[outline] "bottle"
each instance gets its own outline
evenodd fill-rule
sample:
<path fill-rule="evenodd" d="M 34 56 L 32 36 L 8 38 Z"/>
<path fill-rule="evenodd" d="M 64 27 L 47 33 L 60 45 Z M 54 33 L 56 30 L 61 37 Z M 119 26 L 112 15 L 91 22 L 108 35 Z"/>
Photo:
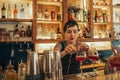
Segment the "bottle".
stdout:
<path fill-rule="evenodd" d="M 21 29 L 20 33 L 20 37 L 25 37 L 25 33 L 24 26 L 22 26 Z"/>
<path fill-rule="evenodd" d="M 11 16 L 12 12 L 10 6 L 10 4 L 8 4 L 7 14 L 7 18 L 11 18 L 12 14 Z"/>
<path fill-rule="evenodd" d="M 13 11 L 14 18 L 18 18 L 18 14 L 17 5 L 15 3 L 15 7 Z"/>
<path fill-rule="evenodd" d="M 20 12 L 19 16 L 20 14 L 20 18 L 24 18 L 25 17 L 24 14 L 25 16 L 23 4 L 21 4 L 21 7 L 19 12 Z M 28 12 L 28 14 L 29 14 L 29 13 Z"/>
<path fill-rule="evenodd" d="M 43 34 L 42 29 L 41 23 L 40 25 L 38 25 L 37 37 L 37 39 L 42 39 L 42 32 Z"/>
<path fill-rule="evenodd" d="M 43 17 L 41 8 L 38 9 L 38 15 L 37 13 L 38 17 L 37 15 L 38 19 L 42 20 L 42 16 Z"/>
<path fill-rule="evenodd" d="M 1 9 L 2 14 L 1 12 L 1 18 L 6 18 L 6 11 L 5 4 L 3 2 L 3 7 Z"/>
<path fill-rule="evenodd" d="M 55 11 L 54 8 L 51 12 L 51 20 L 55 20 Z"/>
<path fill-rule="evenodd" d="M 44 39 L 49 39 L 50 38 L 49 33 L 48 27 L 46 26 L 45 25 L 44 32 L 44 36 L 43 34 Z"/>
<path fill-rule="evenodd" d="M 49 15 L 50 17 L 48 10 L 47 8 L 44 14 L 44 19 L 49 19 Z"/>
<path fill-rule="evenodd" d="M 16 71 L 12 68 L 14 67 L 11 63 L 11 59 L 9 62 L 9 66 L 8 64 L 7 69 L 4 73 L 4 80 L 17 80 L 17 76 Z"/>
<path fill-rule="evenodd" d="M 22 59 L 20 63 L 18 66 L 18 80 L 25 80 L 26 72 L 26 66 L 22 61 Z"/>
<path fill-rule="evenodd" d="M 28 25 L 26 32 L 26 36 L 29 37 L 33 36 L 32 35 L 32 31 L 30 27 L 30 25 Z"/>
<path fill-rule="evenodd" d="M 19 33 L 18 24 L 15 25 L 14 35 L 15 39 L 19 39 L 20 35 Z"/>
<path fill-rule="evenodd" d="M 57 30 L 57 39 L 61 39 L 62 37 L 62 33 L 60 31 L 60 27 L 58 27 Z"/>
<path fill-rule="evenodd" d="M 97 10 L 95 10 L 95 22 L 98 22 L 98 17 Z"/>
<path fill-rule="evenodd" d="M 4 80 L 4 74 L 2 70 L 2 66 L 0 64 L 0 80 Z"/>
<path fill-rule="evenodd" d="M 26 14 L 25 12 L 26 18 L 30 18 L 31 20 L 32 16 L 32 11 L 29 3 L 27 3 L 27 6 L 25 10 Z"/>
<path fill-rule="evenodd" d="M 87 10 L 83 9 L 83 22 L 86 22 L 86 11 Z"/>
<path fill-rule="evenodd" d="M 55 39 L 55 32 L 53 27 L 52 25 L 50 33 L 50 37 L 51 39 Z"/>

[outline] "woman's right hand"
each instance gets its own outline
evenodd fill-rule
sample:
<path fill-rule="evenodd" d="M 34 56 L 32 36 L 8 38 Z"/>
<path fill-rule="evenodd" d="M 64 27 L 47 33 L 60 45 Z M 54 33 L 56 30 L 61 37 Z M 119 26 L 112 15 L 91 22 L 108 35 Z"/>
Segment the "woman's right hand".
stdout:
<path fill-rule="evenodd" d="M 65 54 L 73 54 L 71 53 L 77 52 L 77 51 L 76 47 L 72 44 L 68 44 L 65 48 L 64 50 Z"/>

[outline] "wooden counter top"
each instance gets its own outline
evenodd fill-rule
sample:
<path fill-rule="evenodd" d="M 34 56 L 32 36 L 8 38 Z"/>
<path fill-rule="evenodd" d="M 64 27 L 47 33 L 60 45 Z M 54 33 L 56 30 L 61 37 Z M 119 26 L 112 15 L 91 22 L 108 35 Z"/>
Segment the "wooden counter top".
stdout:
<path fill-rule="evenodd" d="M 112 80 L 108 78 L 111 78 L 111 75 L 106 75 L 104 74 L 104 70 L 100 70 L 96 72 L 98 73 L 96 77 L 85 77 L 85 79 L 83 80 Z M 64 80 L 80 80 L 80 79 L 79 75 L 81 74 L 73 74 L 69 75 L 65 75 L 64 77 Z M 85 74 L 85 73 L 84 72 L 84 74 Z"/>
<path fill-rule="evenodd" d="M 100 67 L 104 67 L 105 65 L 105 63 L 96 63 L 96 64 L 84 65 L 79 68 L 82 69 L 80 68 L 84 69 L 93 68 L 98 67 L 96 68 Z"/>

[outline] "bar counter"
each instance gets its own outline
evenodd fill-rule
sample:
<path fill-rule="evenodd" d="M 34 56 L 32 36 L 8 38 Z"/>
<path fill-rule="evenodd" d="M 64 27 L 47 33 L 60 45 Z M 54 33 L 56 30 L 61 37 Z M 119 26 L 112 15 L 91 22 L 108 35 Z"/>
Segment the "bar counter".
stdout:
<path fill-rule="evenodd" d="M 104 70 L 101 70 L 97 71 L 97 76 L 96 77 L 92 77 L 88 76 L 90 77 L 86 76 L 85 77 L 83 80 L 110 80 L 109 77 L 110 79 L 110 75 L 106 75 L 104 74 Z M 66 75 L 64 76 L 64 80 L 82 80 L 80 78 L 80 74 L 72 74 L 70 75 Z M 90 73 L 84 73 L 84 75 L 88 74 Z"/>

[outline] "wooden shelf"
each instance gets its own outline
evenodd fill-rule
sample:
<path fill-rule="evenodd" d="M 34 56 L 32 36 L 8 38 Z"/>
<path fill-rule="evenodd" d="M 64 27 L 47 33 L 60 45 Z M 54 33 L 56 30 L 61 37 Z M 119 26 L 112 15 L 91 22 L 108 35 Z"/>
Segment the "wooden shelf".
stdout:
<path fill-rule="evenodd" d="M 62 2 L 52 1 L 38 1 L 37 4 L 47 5 L 51 5 L 54 6 L 52 5 L 58 6 L 62 6 Z"/>
<path fill-rule="evenodd" d="M 6 18 L 2 19 L 4 18 L 0 18 L 0 22 L 32 22 L 34 20 L 30 19 L 15 19 L 9 18 L 10 19 Z"/>
<path fill-rule="evenodd" d="M 32 40 L 33 42 L 32 37 L 23 37 L 25 38 L 21 38 L 12 40 L 0 40 L 0 42 L 32 42 Z"/>
<path fill-rule="evenodd" d="M 114 39 L 110 38 L 79 38 L 78 40 L 82 42 L 97 42 L 108 41 L 112 41 Z"/>
<path fill-rule="evenodd" d="M 63 21 L 51 20 L 37 20 L 37 23 L 61 23 Z"/>
<path fill-rule="evenodd" d="M 107 25 L 111 23 L 108 22 L 93 22 L 94 25 Z"/>
<path fill-rule="evenodd" d="M 56 43 L 62 40 L 60 39 L 40 39 L 33 41 L 36 43 Z"/>

